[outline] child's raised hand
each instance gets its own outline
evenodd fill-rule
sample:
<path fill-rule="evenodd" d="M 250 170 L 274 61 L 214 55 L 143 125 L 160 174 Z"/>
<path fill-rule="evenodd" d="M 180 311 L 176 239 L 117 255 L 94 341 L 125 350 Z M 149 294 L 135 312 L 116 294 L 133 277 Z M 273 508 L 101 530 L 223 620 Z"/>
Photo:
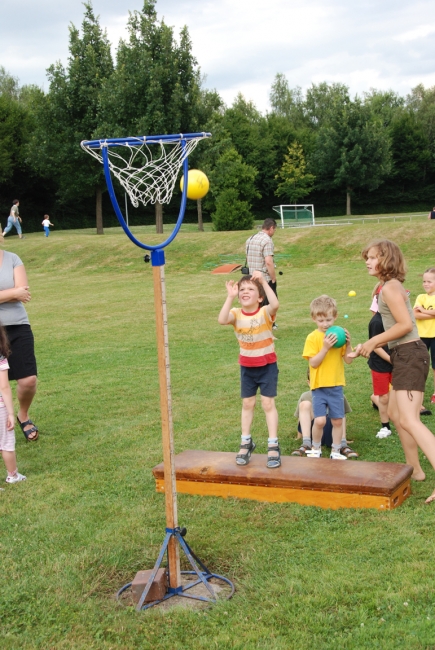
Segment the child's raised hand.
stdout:
<path fill-rule="evenodd" d="M 350 358 L 357 358 L 358 356 L 362 356 L 368 358 L 375 348 L 375 347 L 370 340 L 365 343 L 357 345 L 353 352 L 349 353 L 348 356 Z"/>
<path fill-rule="evenodd" d="M 262 271 L 258 270 L 255 270 L 252 274 L 251 278 L 254 280 L 258 280 L 261 282 L 263 281 L 264 277 Z"/>
<path fill-rule="evenodd" d="M 232 280 L 226 282 L 226 287 L 228 294 L 228 296 L 234 299 L 234 298 L 238 296 L 238 283 Z"/>
<path fill-rule="evenodd" d="M 344 328 L 344 329 L 346 336 L 346 341 L 347 345 L 350 345 L 351 343 L 351 338 L 350 334 L 346 328 Z"/>

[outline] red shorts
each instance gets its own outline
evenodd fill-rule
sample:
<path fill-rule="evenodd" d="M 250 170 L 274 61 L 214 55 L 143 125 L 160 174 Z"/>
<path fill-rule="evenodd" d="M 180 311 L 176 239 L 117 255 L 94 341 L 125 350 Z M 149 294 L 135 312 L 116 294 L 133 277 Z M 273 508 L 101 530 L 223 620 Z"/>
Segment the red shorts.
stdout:
<path fill-rule="evenodd" d="M 382 373 L 372 370 L 371 371 L 372 376 L 373 392 L 375 396 L 379 396 L 384 395 L 388 393 L 390 389 L 390 385 L 392 382 L 392 373 L 388 372 Z"/>

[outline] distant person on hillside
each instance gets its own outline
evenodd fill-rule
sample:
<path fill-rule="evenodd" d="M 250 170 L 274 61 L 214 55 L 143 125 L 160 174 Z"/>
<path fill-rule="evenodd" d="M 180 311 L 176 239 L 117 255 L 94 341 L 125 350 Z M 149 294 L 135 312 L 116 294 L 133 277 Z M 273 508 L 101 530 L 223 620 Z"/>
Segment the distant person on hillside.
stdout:
<path fill-rule="evenodd" d="M 428 215 L 428 219 L 435 219 L 435 208 L 434 206 L 432 210 Z"/>
<path fill-rule="evenodd" d="M 55 225 L 51 223 L 49 219 L 49 215 L 45 214 L 42 223 L 45 232 L 45 236 L 48 237 L 50 233 L 50 229 L 49 228 L 50 226 L 54 226 Z"/>
<path fill-rule="evenodd" d="M 246 254 L 247 266 L 251 275 L 256 271 L 261 271 L 266 281 L 277 297 L 277 289 L 276 274 L 274 262 L 274 245 L 272 239 L 277 227 L 276 221 L 272 218 L 267 218 L 263 223 L 262 230 L 249 238 L 246 242 Z M 263 301 L 263 306 L 269 305 L 267 297 Z M 273 329 L 277 328 L 276 323 L 273 323 Z"/>
<path fill-rule="evenodd" d="M 17 231 L 19 238 L 23 238 L 21 226 L 22 220 L 19 214 L 19 200 L 15 199 L 13 202 L 8 219 L 7 225 L 2 234 L 3 238 L 14 226 Z"/>

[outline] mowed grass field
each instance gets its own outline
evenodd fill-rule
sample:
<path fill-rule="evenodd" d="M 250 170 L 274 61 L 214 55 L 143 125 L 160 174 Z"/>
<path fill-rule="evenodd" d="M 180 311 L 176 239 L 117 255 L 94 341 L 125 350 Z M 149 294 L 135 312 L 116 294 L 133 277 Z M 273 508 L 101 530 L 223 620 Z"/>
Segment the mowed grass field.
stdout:
<path fill-rule="evenodd" d="M 155 609 L 140 613 L 118 604 L 113 595 L 139 571 L 153 566 L 165 534 L 164 497 L 156 493 L 151 468 L 162 460 L 159 395 L 151 266 L 118 227 L 99 237 L 91 231 L 52 232 L 48 240 L 40 233 L 6 239 L 5 248 L 18 253 L 25 263 L 33 296 L 28 311 L 35 335 L 40 385 L 31 414 L 41 431 L 37 444 L 26 443 L 20 431 L 16 431 L 19 468 L 29 479 L 0 493 L 0 646 L 2 650 L 37 649 L 292 649 L 435 648 L 434 535 L 435 506 L 425 506 L 424 499 L 435 488 L 435 473 L 423 457 L 427 481 L 413 485 L 413 493 L 403 506 L 389 513 L 372 510 L 327 510 L 290 504 L 271 504 L 242 500 L 179 496 L 179 520 L 195 553 L 214 571 L 232 579 L 237 587 L 234 597 L 205 610 Z M 223 257 L 243 260 L 247 232 L 202 233 L 186 228 L 166 251 L 166 279 L 176 452 L 191 448 L 237 452 L 240 430 L 238 347 L 232 329 L 219 326 L 216 319 L 226 295 L 225 277 L 210 274 Z M 275 242 L 278 265 L 280 306 L 276 344 L 280 371 L 278 406 L 282 452 L 288 454 L 297 447 L 294 411 L 299 394 L 305 389 L 306 362 L 301 357 L 304 339 L 314 327 L 309 314 L 309 301 L 324 292 L 338 301 L 338 324 L 348 326 L 354 343 L 366 340 L 372 285 L 360 256 L 360 249 L 374 237 L 387 236 L 402 245 L 409 267 L 406 283 L 413 299 L 421 291 L 422 272 L 433 263 L 435 223 L 423 221 L 276 231 Z M 362 460 L 404 462 L 397 434 L 383 441 L 375 438 L 380 422 L 370 404 L 371 382 L 366 360 L 358 359 L 347 370 L 346 395 L 354 411 L 348 416 L 348 433 Z M 260 453 L 265 453 L 267 437 L 263 412 L 259 408 L 252 429 Z M 160 241 L 149 229 L 136 228 L 134 233 L 152 243 Z M 435 433 L 435 413 L 424 420 Z M 428 379 L 426 404 L 433 390 Z"/>

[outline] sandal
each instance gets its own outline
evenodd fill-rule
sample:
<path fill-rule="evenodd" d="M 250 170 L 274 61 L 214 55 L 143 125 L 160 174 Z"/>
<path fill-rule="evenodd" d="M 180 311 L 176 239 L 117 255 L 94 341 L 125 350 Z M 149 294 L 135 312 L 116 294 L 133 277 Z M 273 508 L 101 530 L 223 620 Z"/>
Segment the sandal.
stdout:
<path fill-rule="evenodd" d="M 277 468 L 281 466 L 281 459 L 279 443 L 275 445 L 268 445 L 268 459 L 266 465 L 269 468 Z M 276 451 L 278 454 L 277 456 L 275 455 Z"/>
<path fill-rule="evenodd" d="M 291 455 L 294 456 L 302 457 L 303 456 L 307 453 L 306 452 L 311 450 L 311 447 L 306 445 L 300 445 L 302 446 L 292 452 Z"/>
<path fill-rule="evenodd" d="M 251 439 L 250 443 L 246 444 L 241 444 L 239 448 L 245 450 L 244 454 L 243 452 L 236 455 L 236 464 L 239 465 L 244 466 L 248 464 L 252 453 L 255 450 L 256 446 L 253 440 Z"/>
<path fill-rule="evenodd" d="M 420 416 L 427 416 L 432 415 L 432 411 L 431 411 L 423 406 L 422 406 L 420 410 Z"/>
<path fill-rule="evenodd" d="M 37 440 L 39 436 L 38 429 L 34 423 L 30 419 L 21 423 L 17 415 L 17 420 L 25 437 L 27 441 L 31 442 Z M 24 428 L 30 425 L 31 427 L 29 430 Z M 31 435 L 35 433 L 37 435 Z"/>
<path fill-rule="evenodd" d="M 340 453 L 348 458 L 357 458 L 360 456 L 359 455 L 356 451 L 352 450 L 349 446 L 345 446 L 340 449 Z"/>

